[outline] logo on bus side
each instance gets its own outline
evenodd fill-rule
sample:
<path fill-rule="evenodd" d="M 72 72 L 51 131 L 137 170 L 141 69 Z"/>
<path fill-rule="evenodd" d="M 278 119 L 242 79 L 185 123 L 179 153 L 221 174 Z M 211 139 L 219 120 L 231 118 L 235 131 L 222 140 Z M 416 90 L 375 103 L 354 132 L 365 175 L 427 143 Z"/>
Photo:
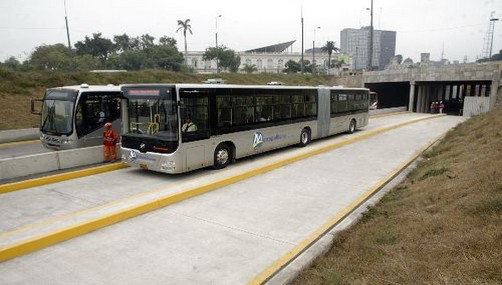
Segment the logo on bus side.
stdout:
<path fill-rule="evenodd" d="M 286 138 L 288 136 L 285 134 L 276 134 L 272 136 L 266 137 L 265 138 L 261 132 L 256 132 L 254 133 L 253 144 L 253 148 L 257 148 L 262 146 L 265 142 L 273 142 L 278 140 L 282 140 Z"/>
<path fill-rule="evenodd" d="M 261 146 L 264 142 L 263 138 L 263 134 L 259 132 L 255 132 L 257 133 L 254 133 L 253 144 L 253 148 L 256 148 Z"/>

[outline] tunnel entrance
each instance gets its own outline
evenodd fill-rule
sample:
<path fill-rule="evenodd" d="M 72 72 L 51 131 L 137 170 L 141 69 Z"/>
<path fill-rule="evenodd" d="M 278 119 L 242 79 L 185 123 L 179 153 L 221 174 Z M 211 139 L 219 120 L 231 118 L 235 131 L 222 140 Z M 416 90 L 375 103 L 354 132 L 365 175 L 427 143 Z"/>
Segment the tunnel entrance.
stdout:
<path fill-rule="evenodd" d="M 385 83 L 365 83 L 365 88 L 369 88 L 371 92 L 376 92 L 378 95 L 378 109 L 390 108 L 397 107 L 401 107 L 406 106 L 407 108 L 409 104 L 410 82 L 387 82 Z"/>
<path fill-rule="evenodd" d="M 434 112 L 431 108 L 434 102 L 438 103 L 443 102 L 445 113 L 453 115 L 462 115 L 464 107 L 465 97 L 490 97 L 491 81 L 418 81 L 415 84 L 415 91 L 413 97 L 413 111 L 418 112 L 427 113 Z"/>

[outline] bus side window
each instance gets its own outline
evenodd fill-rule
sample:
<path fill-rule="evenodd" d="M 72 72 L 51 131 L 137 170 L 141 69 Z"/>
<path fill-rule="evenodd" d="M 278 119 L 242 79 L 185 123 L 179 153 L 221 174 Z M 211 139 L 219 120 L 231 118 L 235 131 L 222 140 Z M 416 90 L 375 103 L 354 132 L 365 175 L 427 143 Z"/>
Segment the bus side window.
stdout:
<path fill-rule="evenodd" d="M 193 132 L 183 132 L 182 128 L 182 139 L 184 142 L 200 140 L 209 138 L 210 133 L 209 130 L 208 101 L 209 103 L 208 97 L 202 96 L 198 96 L 194 97 L 188 96 L 187 97 L 183 96 L 181 100 L 185 103 L 185 107 L 186 108 L 182 109 L 181 117 L 184 122 L 182 124 L 185 122 L 185 118 L 190 118 L 190 119 L 196 127 Z"/>

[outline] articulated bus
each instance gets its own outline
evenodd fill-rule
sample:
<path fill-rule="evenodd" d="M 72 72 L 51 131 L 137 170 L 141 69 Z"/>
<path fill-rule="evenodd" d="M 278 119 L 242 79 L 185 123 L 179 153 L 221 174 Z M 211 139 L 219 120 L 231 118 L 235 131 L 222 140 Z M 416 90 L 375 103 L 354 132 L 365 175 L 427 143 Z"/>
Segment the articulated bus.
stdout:
<path fill-rule="evenodd" d="M 126 101 L 122 118 L 124 129 L 121 146 L 122 162 L 134 167 L 166 173 L 180 173 L 209 166 L 222 169 L 236 159 L 291 145 L 305 146 L 312 140 L 343 132 L 353 133 L 356 128 L 366 126 L 368 122 L 369 90 L 361 88 L 262 86 L 183 84 L 138 84 L 136 85 L 122 85 L 122 91 Z"/>
<path fill-rule="evenodd" d="M 114 129 L 121 130 L 120 111 L 121 97 L 121 91 L 119 86 L 110 85 L 106 86 L 81 84 L 80 86 L 67 86 L 47 89 L 42 100 L 32 100 L 31 107 L 31 113 L 41 115 L 40 128 L 40 138 L 44 147 L 56 150 L 60 150 L 101 145 L 103 142 L 103 127 L 106 122 L 112 122 Z M 38 111 L 35 106 L 37 102 L 42 105 L 37 105 Z"/>

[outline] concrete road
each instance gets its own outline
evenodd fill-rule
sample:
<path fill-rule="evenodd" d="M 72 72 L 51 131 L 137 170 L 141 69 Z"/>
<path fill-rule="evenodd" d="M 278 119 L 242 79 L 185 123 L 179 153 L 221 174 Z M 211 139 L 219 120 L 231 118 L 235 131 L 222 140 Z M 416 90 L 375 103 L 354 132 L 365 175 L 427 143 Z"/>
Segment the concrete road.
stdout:
<path fill-rule="evenodd" d="M 122 222 L 91 233 L 2 263 L 0 267 L 0 283 L 17 284 L 41 283 L 60 284 L 72 283 L 87 284 L 241 284 L 249 282 L 312 234 L 328 220 L 388 175 L 419 150 L 428 145 L 465 118 L 445 116 L 408 125 L 301 160 L 216 190 Z M 351 136 L 343 135 L 314 142 L 306 148 L 290 148 L 242 160 L 222 171 L 202 170 L 178 176 L 168 176 L 150 172 L 128 169 L 0 195 L 1 218 L 0 223 L 0 243 L 15 235 L 15 231 L 25 231 L 61 220 L 61 214 L 73 219 L 77 214 L 84 215 L 85 209 L 96 207 L 100 210 L 122 198 L 126 203 L 133 203 L 148 196 L 175 192 L 237 174 L 241 172 L 345 140 L 373 130 L 425 115 L 421 114 L 402 115 L 372 119 L 369 126 Z"/>

